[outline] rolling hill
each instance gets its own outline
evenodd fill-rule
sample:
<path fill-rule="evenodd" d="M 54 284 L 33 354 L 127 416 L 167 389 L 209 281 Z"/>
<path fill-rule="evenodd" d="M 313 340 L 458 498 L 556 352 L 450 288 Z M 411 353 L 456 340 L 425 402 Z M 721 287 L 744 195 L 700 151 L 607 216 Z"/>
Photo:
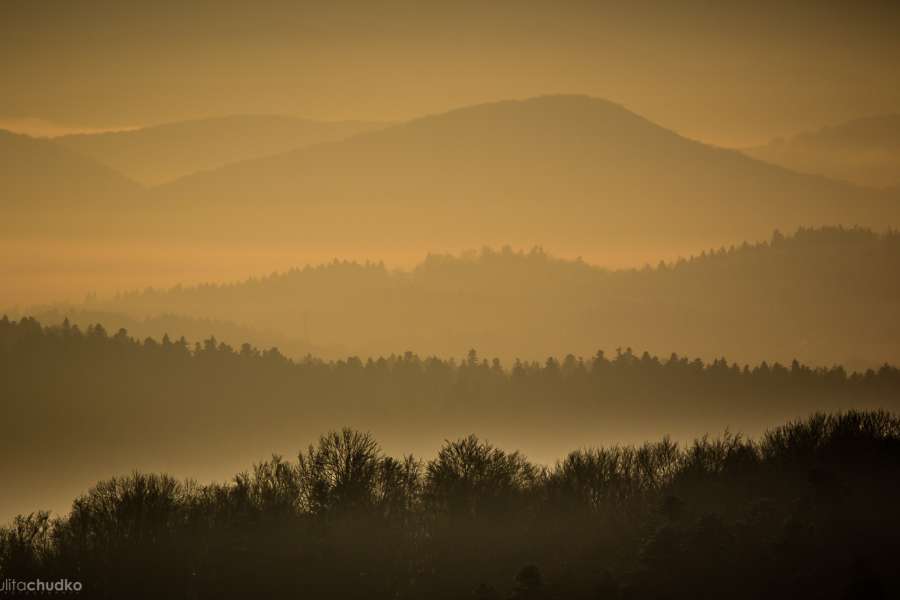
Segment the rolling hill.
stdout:
<path fill-rule="evenodd" d="M 365 356 L 407 351 L 458 357 L 473 347 L 486 356 L 543 360 L 547 354 L 592 356 L 597 350 L 631 346 L 664 355 L 674 350 L 710 359 L 723 356 L 742 362 L 797 359 L 815 364 L 841 364 L 854 369 L 874 368 L 886 361 L 900 363 L 900 292 L 895 275 L 900 267 L 900 234 L 877 234 L 863 229 L 803 229 L 788 237 L 776 234 L 767 242 L 706 252 L 692 258 L 640 270 L 604 270 L 579 260 L 558 260 L 541 251 L 488 250 L 460 256 L 432 255 L 411 271 L 392 271 L 379 264 L 339 262 L 289 271 L 235 284 L 210 284 L 137 292 L 97 301 L 92 308 L 140 316 L 176 314 L 233 321 L 261 330 L 276 331 L 323 346 L 338 346 Z"/>
<path fill-rule="evenodd" d="M 745 150 L 749 156 L 804 173 L 817 173 L 832 178 L 875 187 L 900 186 L 900 114 L 890 114 L 858 119 L 812 132 L 802 133 L 787 139 L 779 138 L 766 145 Z"/>
<path fill-rule="evenodd" d="M 552 96 L 472 106 L 338 141 L 190 175 L 153 191 L 154 212 L 141 220 L 176 211 L 180 217 L 174 228 L 224 239 L 293 239 L 311 245 L 353 246 L 374 250 L 389 244 L 417 250 L 508 243 L 516 245 L 548 244 L 567 252 L 645 246 L 687 252 L 693 248 L 767 236 L 775 228 L 836 224 L 884 225 L 900 223 L 900 205 L 879 194 L 852 185 L 797 173 L 746 157 L 739 152 L 709 146 L 679 136 L 611 102 L 582 96 Z"/>
<path fill-rule="evenodd" d="M 197 172 L 223 166 L 228 163 L 275 154 L 314 144 L 342 139 L 384 125 L 357 121 L 323 122 L 284 116 L 266 115 L 235 115 L 162 124 L 129 131 L 61 136 L 54 139 L 60 144 L 109 166 L 145 185 L 155 185 Z"/>
<path fill-rule="evenodd" d="M 49 140 L 35 138 L 0 130 L 0 205 L 7 214 L 24 212 L 32 214 L 53 213 L 52 218 L 69 215 L 83 210 L 100 207 L 107 209 L 131 198 L 141 190 L 139 185 L 112 169 Z"/>
<path fill-rule="evenodd" d="M 130 247 L 163 248 L 197 244 L 220 249 L 224 265 L 238 248 L 252 248 L 261 255 L 290 252 L 301 263 L 327 256 L 390 257 L 396 263 L 411 264 L 427 252 L 454 252 L 481 245 L 527 247 L 545 245 L 561 256 L 582 256 L 594 263 L 627 267 L 645 260 L 671 259 L 702 248 L 767 238 L 773 230 L 842 224 L 882 228 L 900 225 L 900 197 L 894 193 L 798 173 L 750 158 L 736 151 L 709 146 L 685 138 L 610 102 L 582 96 L 551 96 L 473 106 L 274 155 L 231 163 L 146 189 L 56 142 L 6 135 L 2 143 L 30 149 L 4 152 L 12 157 L 0 177 L 9 181 L 5 203 L 19 203 L 0 224 L 6 238 L 65 240 L 99 242 L 121 256 L 130 256 Z M 125 141 L 165 133 L 166 127 L 92 138 Z M 132 271 L 152 272 L 158 252 L 137 257 Z M 51 270 L 36 252 L 29 254 L 28 269 Z M 201 137 L 194 149 L 210 144 L 227 154 L 236 150 Z M 184 164 L 198 160 L 196 152 L 182 148 Z M 272 267 L 261 260 L 253 267 L 258 273 Z M 66 296 L 76 297 L 92 290 L 87 286 Z M 9 251 L 21 255 L 21 243 Z"/>

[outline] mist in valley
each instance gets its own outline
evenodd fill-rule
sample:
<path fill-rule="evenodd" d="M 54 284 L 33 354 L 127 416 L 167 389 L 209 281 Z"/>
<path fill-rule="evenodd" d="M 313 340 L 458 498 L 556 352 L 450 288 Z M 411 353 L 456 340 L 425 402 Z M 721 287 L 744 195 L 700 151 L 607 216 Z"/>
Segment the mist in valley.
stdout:
<path fill-rule="evenodd" d="M 122 3 L 8 3 L 0 11 L 0 596 L 21 597 L 38 581 L 64 581 L 83 597 L 259 597 L 557 599 L 762 597 L 885 598 L 897 595 L 900 403 L 900 10 L 891 2 L 630 3 L 428 4 L 406 2 Z"/>

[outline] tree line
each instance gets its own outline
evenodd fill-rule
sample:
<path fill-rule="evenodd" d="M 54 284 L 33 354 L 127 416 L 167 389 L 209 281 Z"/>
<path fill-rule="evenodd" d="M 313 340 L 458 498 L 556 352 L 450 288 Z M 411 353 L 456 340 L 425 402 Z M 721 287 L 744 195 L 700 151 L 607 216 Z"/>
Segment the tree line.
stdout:
<path fill-rule="evenodd" d="M 273 331 L 326 348 L 346 348 L 351 354 L 380 355 L 403 349 L 446 356 L 473 347 L 510 361 L 516 357 L 537 361 L 549 354 L 592 354 L 601 343 L 608 351 L 629 345 L 665 355 L 674 350 L 709 359 L 723 354 L 749 364 L 772 360 L 825 364 L 842 363 L 858 370 L 877 366 L 883 361 L 900 362 L 900 325 L 895 315 L 900 311 L 900 279 L 891 275 L 900 271 L 900 234 L 892 231 L 881 233 L 859 228 L 825 227 L 773 234 L 769 240 L 710 249 L 694 256 L 639 269 L 606 270 L 582 260 L 560 260 L 539 248 L 522 252 L 508 247 L 454 255 L 431 255 L 410 271 L 393 270 L 380 263 L 337 261 L 232 283 L 179 286 L 166 290 L 141 290 L 91 302 L 87 308 L 145 316 L 175 314 L 239 322 L 262 331 Z"/>
<path fill-rule="evenodd" d="M 138 472 L 102 481 L 75 500 L 68 516 L 54 517 L 43 511 L 21 516 L 0 531 L 0 576 L 19 580 L 69 578 L 83 583 L 83 596 L 94 598 L 222 598 L 263 597 L 475 599 L 761 598 L 889 598 L 900 591 L 894 559 L 900 547 L 900 418 L 882 411 L 817 414 L 771 429 L 755 441 L 731 434 L 680 445 L 667 439 L 638 446 L 597 447 L 573 451 L 551 467 L 542 467 L 473 435 L 445 442 L 431 460 L 386 455 L 371 434 L 349 429 L 328 432 L 292 459 L 274 456 L 225 483 L 199 484 L 164 475 Z"/>
<path fill-rule="evenodd" d="M 734 434 L 679 446 L 674 441 L 574 451 L 553 467 L 544 467 L 473 436 L 450 438 L 431 461 L 388 456 L 369 434 L 347 429 L 327 434 L 292 461 L 273 457 L 225 484 L 203 485 L 145 473 L 105 480 L 73 504 L 71 514 L 59 520 L 41 511 L 18 519 L 2 534 L 1 570 L 6 577 L 79 577 L 95 597 L 159 595 L 198 597 L 307 593 L 315 596 L 436 598 L 557 597 L 563 598 L 779 596 L 895 589 L 880 550 L 895 545 L 896 519 L 886 507 L 896 499 L 898 421 L 886 412 L 837 412 L 774 429 L 754 443 Z M 100 461 L 112 454 L 200 453 L 205 448 L 241 447 L 253 435 L 272 440 L 286 427 L 295 444 L 312 428 L 344 420 L 441 436 L 448 422 L 473 431 L 513 429 L 565 443 L 581 427 L 599 433 L 642 420 L 658 430 L 662 424 L 744 418 L 769 420 L 820 410 L 880 407 L 895 410 L 900 394 L 900 370 L 890 365 L 860 373 L 793 363 L 745 365 L 619 350 L 615 354 L 504 363 L 471 352 L 457 360 L 404 354 L 362 360 L 289 359 L 275 349 L 235 348 L 212 339 L 192 345 L 183 339 L 133 339 L 124 329 L 112 334 L 102 326 L 43 326 L 34 319 L 0 319 L 0 378 L 4 383 L 4 406 L 15 422 L 3 435 L 4 476 L 15 490 L 42 453 L 55 465 Z"/>
<path fill-rule="evenodd" d="M 124 328 L 112 335 L 99 323 L 83 330 L 66 322 L 59 326 L 43 326 L 31 317 L 14 321 L 0 318 L 0 374 L 5 382 L 7 405 L 25 419 L 67 409 L 100 419 L 114 419 L 119 412 L 146 411 L 146 418 L 173 416 L 178 420 L 237 416 L 251 396 L 257 408 L 277 410 L 284 417 L 301 410 L 307 417 L 322 412 L 339 416 L 353 414 L 368 418 L 404 416 L 413 419 L 476 417 L 478 424 L 516 416 L 525 419 L 555 415 L 555 420 L 571 418 L 652 415 L 659 419 L 694 419 L 716 415 L 775 419 L 822 409 L 895 407 L 900 399 L 900 368 L 886 364 L 878 369 L 849 372 L 841 366 L 811 367 L 800 363 L 741 365 L 722 358 L 707 362 L 674 354 L 664 358 L 626 348 L 609 355 L 601 351 L 587 358 L 570 355 L 538 362 L 516 360 L 509 364 L 479 356 L 474 349 L 459 359 L 420 356 L 411 352 L 364 360 L 355 356 L 328 361 L 311 356 L 297 360 L 285 357 L 276 347 L 262 350 L 245 343 L 239 349 L 212 339 L 191 345 L 184 339 L 133 339 Z"/>

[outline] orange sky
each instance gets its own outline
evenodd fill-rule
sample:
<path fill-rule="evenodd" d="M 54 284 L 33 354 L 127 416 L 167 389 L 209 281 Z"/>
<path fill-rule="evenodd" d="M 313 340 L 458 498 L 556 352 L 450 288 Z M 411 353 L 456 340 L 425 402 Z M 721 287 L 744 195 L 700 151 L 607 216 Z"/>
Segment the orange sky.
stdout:
<path fill-rule="evenodd" d="M 834 2 L 618 2 L 489 2 L 426 3 L 406 1 L 372 2 L 181 2 L 127 3 L 90 0 L 85 2 L 5 2 L 0 9 L 0 124 L 41 118 L 43 131 L 117 128 L 189 118 L 239 113 L 281 113 L 321 119 L 399 120 L 478 102 L 559 92 L 577 92 L 608 98 L 683 134 L 721 145 L 746 145 L 860 116 L 900 111 L 900 3 L 890 1 Z"/>

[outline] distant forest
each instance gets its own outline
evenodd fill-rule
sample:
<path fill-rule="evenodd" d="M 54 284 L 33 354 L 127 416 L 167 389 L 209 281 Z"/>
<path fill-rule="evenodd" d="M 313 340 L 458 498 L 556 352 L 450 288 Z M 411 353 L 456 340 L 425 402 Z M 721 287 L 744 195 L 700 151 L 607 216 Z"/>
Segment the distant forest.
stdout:
<path fill-rule="evenodd" d="M 68 324 L 46 327 L 30 317 L 16 321 L 0 318 L 0 375 L 5 383 L 8 408 L 27 422 L 44 422 L 43 433 L 52 429 L 48 417 L 58 418 L 68 426 L 79 426 L 63 417 L 78 417 L 82 427 L 95 428 L 100 423 L 121 428 L 116 419 L 126 419 L 141 428 L 152 426 L 179 428 L 193 422 L 246 428 L 248 418 L 265 420 L 274 412 L 281 418 L 352 414 L 364 422 L 396 418 L 411 419 L 476 419 L 480 423 L 550 417 L 556 420 L 609 417 L 636 418 L 649 412 L 667 422 L 703 420 L 717 416 L 781 418 L 787 413 L 874 405 L 892 408 L 900 402 L 900 369 L 885 363 L 880 369 L 849 373 L 841 366 L 812 368 L 799 363 L 742 365 L 721 359 L 707 363 L 675 354 L 663 358 L 625 348 L 608 357 L 602 350 L 587 358 L 570 355 L 541 362 L 516 361 L 505 368 L 499 359 L 481 358 L 474 349 L 460 360 L 422 357 L 410 352 L 365 360 L 356 357 L 327 361 L 310 356 L 295 362 L 274 348 L 261 350 L 246 343 L 237 349 L 211 338 L 191 346 L 183 339 L 133 339 L 124 328 L 113 334 L 97 323 L 84 330 Z"/>
<path fill-rule="evenodd" d="M 326 358 L 335 358 L 348 355 L 339 348 L 317 346 L 297 337 L 289 336 L 277 331 L 267 331 L 237 324 L 232 321 L 168 313 L 143 316 L 89 308 L 89 305 L 56 305 L 9 312 L 8 317 L 12 319 L 31 317 L 45 325 L 60 325 L 67 321 L 72 325 L 85 330 L 92 325 L 102 323 L 104 328 L 111 333 L 124 328 L 130 336 L 142 340 L 149 337 L 160 341 L 165 335 L 175 340 L 183 337 L 191 347 L 212 337 L 239 348 L 245 342 L 261 348 L 276 348 L 286 356 L 299 359 L 310 355 Z"/>
<path fill-rule="evenodd" d="M 852 412 L 816 415 L 769 430 L 758 442 L 731 435 L 680 446 L 668 440 L 636 446 L 581 449 L 546 469 L 473 436 L 445 442 L 432 460 L 387 456 L 371 435 L 349 429 L 328 433 L 290 460 L 275 456 L 223 484 L 199 484 L 162 475 L 138 473 L 102 481 L 74 501 L 70 515 L 58 519 L 40 511 L 19 517 L 0 532 L 0 577 L 22 580 L 65 578 L 83 585 L 83 598 L 209 598 L 288 597 L 355 599 L 597 600 L 678 598 L 691 599 L 887 599 L 900 594 L 896 557 L 900 549 L 900 419 L 885 412 Z"/>
<path fill-rule="evenodd" d="M 599 347 L 609 351 L 630 345 L 664 356 L 674 350 L 710 361 L 723 355 L 741 362 L 758 363 L 764 360 L 799 361 L 819 365 L 842 364 L 851 369 L 877 368 L 882 362 L 900 363 L 900 233 L 877 233 L 866 229 L 831 227 L 799 230 L 789 236 L 776 232 L 767 242 L 712 249 L 692 257 L 635 270 L 604 270 L 582 261 L 556 259 L 539 249 L 526 252 L 487 249 L 459 256 L 432 255 L 412 271 L 393 271 L 378 263 L 364 264 L 341 262 L 289 271 L 233 284 L 209 284 L 125 293 L 114 299 L 97 299 L 78 309 L 122 313 L 138 318 L 175 315 L 231 321 L 262 332 L 274 332 L 293 341 L 290 347 L 333 349 L 370 356 L 407 351 L 457 357 L 471 347 L 504 359 L 542 360 L 549 354 L 593 354 Z M 273 337 L 260 332 L 254 339 L 264 343 Z M 247 339 L 229 339 L 230 343 L 239 344 Z"/>
<path fill-rule="evenodd" d="M 354 357 L 327 361 L 311 357 L 294 361 L 274 349 L 260 350 L 248 344 L 235 348 L 211 339 L 193 346 L 173 338 L 135 340 L 126 331 L 108 332 L 100 324 L 83 329 L 69 325 L 45 327 L 30 317 L 16 321 L 0 319 L 0 378 L 4 383 L 4 408 L 24 426 L 7 427 L 0 439 L 0 475 L 20 482 L 0 503 L 19 512 L 36 491 L 58 485 L 60 494 L 91 479 L 137 466 L 151 456 L 155 468 L 186 469 L 216 475 L 270 451 L 285 452 L 324 430 L 347 425 L 376 432 L 391 450 L 407 447 L 418 453 L 432 452 L 439 440 L 474 432 L 528 451 L 535 460 L 552 461 L 574 445 L 641 441 L 664 430 L 679 439 L 727 428 L 755 435 L 772 424 L 820 410 L 873 409 L 900 410 L 900 371 L 893 365 L 851 374 L 841 367 L 811 368 L 800 363 L 739 365 L 721 359 L 708 362 L 673 354 L 663 358 L 625 348 L 613 353 L 504 363 L 471 351 L 457 361 L 408 353 L 368 359 Z"/>

